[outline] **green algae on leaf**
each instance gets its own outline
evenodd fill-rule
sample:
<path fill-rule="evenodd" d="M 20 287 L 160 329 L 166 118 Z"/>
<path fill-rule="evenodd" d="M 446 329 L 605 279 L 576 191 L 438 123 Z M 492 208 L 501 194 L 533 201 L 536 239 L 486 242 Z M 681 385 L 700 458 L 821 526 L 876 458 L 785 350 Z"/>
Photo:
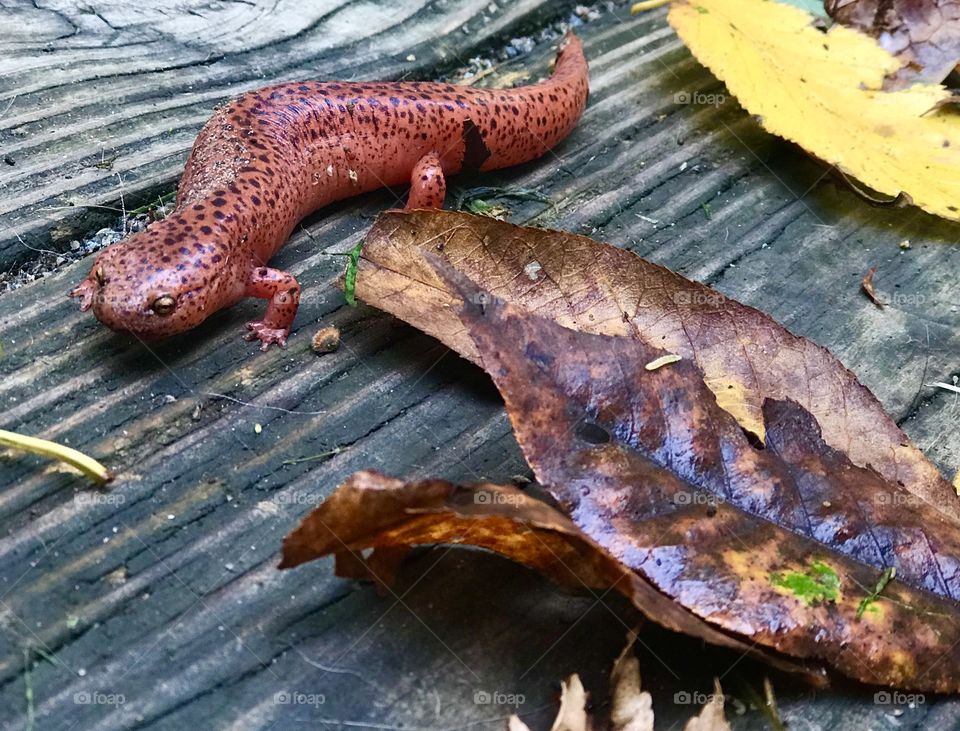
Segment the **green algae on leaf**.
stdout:
<path fill-rule="evenodd" d="M 809 572 L 804 573 L 798 572 L 775 573 L 771 574 L 771 583 L 775 586 L 789 590 L 809 606 L 824 602 L 836 602 L 840 595 L 840 579 L 835 570 L 825 563 L 820 561 L 816 561 L 811 564 Z M 868 601 L 869 597 L 861 601 L 861 606 Z M 858 610 L 858 618 L 863 613 Z"/>

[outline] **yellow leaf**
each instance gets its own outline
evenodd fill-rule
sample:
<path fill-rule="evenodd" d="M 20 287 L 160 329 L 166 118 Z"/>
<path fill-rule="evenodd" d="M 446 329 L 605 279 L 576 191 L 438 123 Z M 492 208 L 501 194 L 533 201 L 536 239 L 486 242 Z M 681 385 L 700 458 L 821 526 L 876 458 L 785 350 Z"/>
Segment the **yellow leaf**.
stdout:
<path fill-rule="evenodd" d="M 768 0 L 676 0 L 669 11 L 669 22 L 696 57 L 724 82 L 746 110 L 760 117 L 764 128 L 801 146 L 877 191 L 893 196 L 903 192 L 925 211 L 960 221 L 960 123 L 955 115 L 936 111 L 936 107 L 951 95 L 942 85 L 918 84 L 900 91 L 881 91 L 884 77 L 900 68 L 901 63 L 865 34 L 835 24 L 825 33 L 812 26 L 813 17 L 797 8 Z"/>

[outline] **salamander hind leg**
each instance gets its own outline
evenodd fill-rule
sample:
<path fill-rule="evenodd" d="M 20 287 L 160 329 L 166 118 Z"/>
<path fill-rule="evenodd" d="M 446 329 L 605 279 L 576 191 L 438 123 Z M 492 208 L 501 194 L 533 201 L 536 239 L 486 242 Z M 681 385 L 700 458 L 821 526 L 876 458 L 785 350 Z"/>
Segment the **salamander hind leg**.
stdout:
<path fill-rule="evenodd" d="M 258 339 L 262 342 L 261 349 L 266 351 L 271 343 L 275 343 L 284 346 L 298 308 L 301 287 L 291 274 L 267 267 L 255 267 L 252 271 L 245 290 L 245 295 L 270 300 L 263 320 L 246 323 L 250 332 L 244 337 L 249 341 Z"/>
<path fill-rule="evenodd" d="M 406 209 L 428 208 L 442 208 L 446 192 L 446 184 L 440 161 L 439 155 L 435 152 L 430 152 L 418 161 L 411 174 L 411 187 Z"/>

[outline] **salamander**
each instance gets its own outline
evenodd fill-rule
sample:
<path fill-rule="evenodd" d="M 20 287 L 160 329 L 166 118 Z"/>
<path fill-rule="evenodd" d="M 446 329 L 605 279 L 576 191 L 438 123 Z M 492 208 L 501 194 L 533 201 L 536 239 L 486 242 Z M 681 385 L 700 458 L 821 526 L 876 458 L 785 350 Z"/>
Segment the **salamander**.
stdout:
<path fill-rule="evenodd" d="M 285 345 L 299 304 L 300 286 L 292 274 L 266 266 L 303 217 L 332 202 L 386 186 L 411 184 L 407 208 L 440 208 L 445 200 L 446 176 L 464 171 L 486 171 L 523 163 L 541 156 L 567 136 L 580 117 L 588 97 L 588 71 L 580 40 L 568 33 L 558 55 L 552 76 L 540 83 L 509 89 L 481 89 L 429 82 L 293 82 L 245 93 L 219 108 L 199 133 L 185 167 L 173 212 L 135 235 L 100 251 L 87 277 L 69 294 L 108 327 L 148 340 L 190 330 L 215 312 L 250 296 L 269 300 L 263 319 L 247 323 L 247 340 L 259 340 L 264 351 L 272 344 Z"/>

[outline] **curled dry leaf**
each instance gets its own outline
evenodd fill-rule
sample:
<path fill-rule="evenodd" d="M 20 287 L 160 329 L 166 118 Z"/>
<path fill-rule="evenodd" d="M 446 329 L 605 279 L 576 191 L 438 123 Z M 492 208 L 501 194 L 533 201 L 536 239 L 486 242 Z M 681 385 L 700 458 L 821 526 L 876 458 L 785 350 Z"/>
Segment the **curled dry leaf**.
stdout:
<path fill-rule="evenodd" d="M 638 659 L 633 651 L 637 634 L 630 632 L 627 644 L 615 662 L 611 674 L 612 697 L 610 719 L 612 731 L 654 731 L 654 715 L 652 707 L 652 696 L 647 692 L 642 690 Z"/>
<path fill-rule="evenodd" d="M 877 267 L 871 267 L 861 281 L 861 287 L 863 291 L 867 296 L 878 308 L 883 309 L 885 305 L 876 293 L 873 282 L 873 278 L 877 270 Z"/>
<path fill-rule="evenodd" d="M 436 337 L 463 356 L 479 364 L 478 350 L 455 312 L 458 299 L 422 256 L 424 252 L 436 253 L 490 294 L 578 331 L 638 339 L 695 364 L 719 403 L 744 429 L 765 439 L 764 399 L 792 399 L 816 417 L 825 443 L 844 452 L 859 467 L 871 466 L 887 480 L 902 483 L 907 490 L 949 516 L 960 519 L 960 500 L 950 484 L 910 441 L 856 377 L 825 349 L 786 330 L 765 314 L 626 251 L 573 234 L 527 228 L 458 213 L 420 211 L 383 213 L 368 235 L 356 278 L 356 296 Z"/>
<path fill-rule="evenodd" d="M 482 364 L 503 395 L 518 443 L 537 477 L 586 535 L 655 587 L 710 624 L 784 654 L 829 663 L 851 677 L 870 683 L 945 692 L 960 691 L 960 604 L 960 526 L 870 468 L 857 467 L 841 452 L 824 443 L 816 420 L 795 401 L 768 399 L 762 404 L 767 446 L 758 448 L 730 414 L 720 408 L 695 365 L 685 360 L 651 372 L 641 367 L 663 352 L 637 339 L 603 336 L 574 331 L 487 295 L 451 267 L 430 256 L 463 302 L 459 314 L 475 343 Z M 859 620 L 858 609 L 881 573 L 894 565 L 898 578 Z"/>
<path fill-rule="evenodd" d="M 826 33 L 814 26 L 812 17 L 798 8 L 766 0 L 677 0 L 670 7 L 668 20 L 699 61 L 721 79 L 749 112 L 758 116 L 765 129 L 796 143 L 880 193 L 894 197 L 903 193 L 925 211 L 951 219 L 960 220 L 960 118 L 939 108 L 951 100 L 951 92 L 941 85 L 917 83 L 905 89 L 884 91 L 885 77 L 898 73 L 903 64 L 868 35 L 835 23 Z"/>
<path fill-rule="evenodd" d="M 915 82 L 941 83 L 960 61 L 960 2 L 956 0 L 825 0 L 825 10 L 836 22 L 862 31 L 877 39 L 881 46 L 903 62 L 903 66 L 884 85 L 889 89 L 904 88 Z"/>
<path fill-rule="evenodd" d="M 725 717 L 724 710 L 724 698 L 719 681 L 715 679 L 714 692 L 697 717 L 691 718 L 685 726 L 683 731 L 730 731 L 730 727 Z"/>
<path fill-rule="evenodd" d="M 391 584 L 398 561 L 412 545 L 466 544 L 493 551 L 545 574 L 558 584 L 573 589 L 617 589 L 650 619 L 672 630 L 682 632 L 759 658 L 785 671 L 802 674 L 813 684 L 822 684 L 822 672 L 765 652 L 711 627 L 649 585 L 602 549 L 559 511 L 511 486 L 487 484 L 458 485 L 441 480 L 400 481 L 369 470 L 354 474 L 284 539 L 280 568 L 291 568 L 323 556 L 335 555 L 337 575 L 371 579 L 383 587 Z M 368 557 L 361 553 L 373 549 Z"/>
<path fill-rule="evenodd" d="M 559 511 L 513 487 L 489 484 L 459 485 L 440 480 L 400 481 L 369 470 L 354 474 L 302 522 L 284 541 L 281 568 L 290 568 L 330 554 L 335 555 L 338 573 L 354 577 L 365 576 L 384 583 L 377 554 L 401 552 L 415 545 L 464 544 L 488 549 L 538 570 L 559 583 L 570 587 L 603 590 L 616 588 L 651 618 L 667 626 L 763 659 L 788 672 L 802 672 L 815 683 L 820 676 L 781 658 L 764 654 L 753 647 L 714 630 L 662 595 L 609 555 Z M 612 731 L 652 731 L 654 718 L 650 694 L 641 690 L 638 662 L 633 653 L 633 634 L 611 671 L 612 696 L 611 721 Z M 586 731 L 594 727 L 586 711 L 588 696 L 577 674 L 562 682 L 561 706 L 551 731 Z M 713 701 L 705 707 L 699 716 L 723 719 L 723 699 L 719 698 L 719 717 Z M 527 726 L 514 716 L 508 727 L 513 731 L 523 731 Z M 723 725 L 692 727 L 727 731 Z M 374 549 L 365 559 L 361 553 Z"/>
<path fill-rule="evenodd" d="M 560 708 L 557 716 L 551 727 L 551 731 L 592 731 L 593 727 L 586 709 L 589 696 L 583 687 L 582 682 L 577 674 L 573 674 L 565 681 L 561 681 L 561 695 Z"/>
<path fill-rule="evenodd" d="M 641 690 L 639 663 L 633 652 L 635 636 L 631 634 L 627 645 L 614 664 L 610 679 L 612 698 L 609 725 L 610 731 L 655 731 L 651 694 Z M 584 690 L 578 675 L 574 674 L 567 680 L 563 682 L 560 709 L 550 731 L 588 731 L 599 727 L 595 719 L 591 719 L 586 710 L 588 695 Z M 688 720 L 683 731 L 731 731 L 724 713 L 724 696 L 719 681 L 715 679 L 713 693 L 698 715 Z M 509 731 L 530 731 L 517 716 L 512 716 L 508 725 Z"/>

